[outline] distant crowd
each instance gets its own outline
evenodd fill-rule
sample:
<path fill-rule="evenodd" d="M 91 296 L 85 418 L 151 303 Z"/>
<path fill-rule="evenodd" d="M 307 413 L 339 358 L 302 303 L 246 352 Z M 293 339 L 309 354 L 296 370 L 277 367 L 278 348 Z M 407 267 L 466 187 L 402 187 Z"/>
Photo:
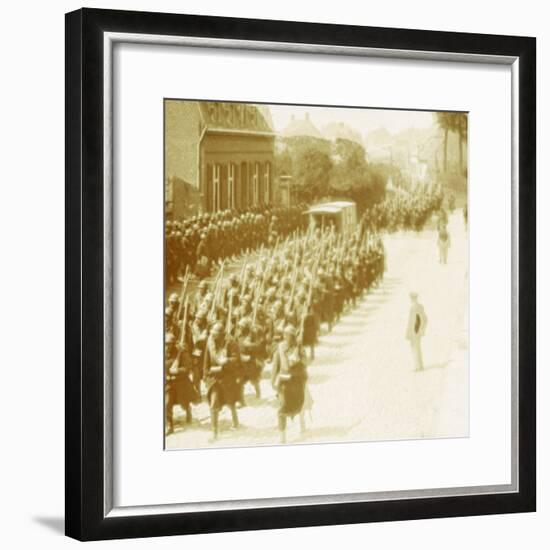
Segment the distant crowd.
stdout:
<path fill-rule="evenodd" d="M 372 231 L 382 231 L 413 230 L 417 231 L 421 230 L 434 213 L 440 211 L 443 205 L 443 193 L 440 186 L 427 186 L 420 186 L 412 191 L 398 191 L 388 196 L 382 201 L 367 209 L 363 214 L 362 221 L 364 227 Z"/>

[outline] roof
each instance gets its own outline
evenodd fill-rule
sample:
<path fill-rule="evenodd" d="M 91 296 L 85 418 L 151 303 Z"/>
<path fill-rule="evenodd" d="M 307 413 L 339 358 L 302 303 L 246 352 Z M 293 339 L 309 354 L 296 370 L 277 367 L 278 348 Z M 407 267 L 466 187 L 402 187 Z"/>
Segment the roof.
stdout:
<path fill-rule="evenodd" d="M 307 209 L 307 213 L 321 213 L 334 214 L 338 213 L 344 209 L 350 207 L 355 206 L 355 203 L 350 201 L 336 201 L 334 202 L 324 203 L 315 205 L 308 210 Z"/>
<path fill-rule="evenodd" d="M 305 114 L 303 119 L 299 119 L 293 116 L 287 125 L 283 130 L 282 133 L 284 137 L 293 137 L 304 136 L 322 139 L 323 135 L 311 121 L 308 113 Z"/>
<path fill-rule="evenodd" d="M 268 106 L 243 103 L 225 102 L 197 101 L 202 121 L 205 126 L 207 131 L 269 135 L 274 135 L 274 130 L 270 111 Z"/>
<path fill-rule="evenodd" d="M 363 146 L 363 138 L 360 132 L 342 122 L 333 122 L 326 125 L 321 129 L 325 137 L 332 140 L 343 139 L 351 141 Z"/>

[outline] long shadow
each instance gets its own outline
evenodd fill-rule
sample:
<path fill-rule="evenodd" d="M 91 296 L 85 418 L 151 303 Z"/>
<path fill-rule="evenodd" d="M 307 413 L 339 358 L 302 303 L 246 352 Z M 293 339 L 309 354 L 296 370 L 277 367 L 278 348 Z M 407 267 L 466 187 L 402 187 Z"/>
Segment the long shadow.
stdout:
<path fill-rule="evenodd" d="M 360 317 L 358 316 L 352 318 L 348 318 L 344 320 L 343 320 L 338 324 L 339 328 L 340 326 L 344 327 L 353 326 L 363 326 L 367 324 L 368 324 L 365 320 L 363 314 L 368 310 L 363 310 Z"/>
<path fill-rule="evenodd" d="M 329 366 L 334 364 L 339 360 L 342 358 L 341 354 L 337 355 L 325 356 L 323 357 L 315 360 L 315 365 L 316 367 L 325 366 Z"/>
<path fill-rule="evenodd" d="M 247 406 L 254 407 L 264 406 L 268 406 L 272 405 L 272 398 L 264 397 L 258 398 L 253 394 L 245 394 L 245 398 L 246 400 Z"/>
<path fill-rule="evenodd" d="M 378 306 L 383 304 L 387 302 L 391 294 L 389 292 L 387 295 L 383 296 L 379 295 L 370 297 L 366 299 L 366 305 L 376 305 Z"/>
<path fill-rule="evenodd" d="M 351 329 L 351 328 L 345 331 L 345 336 L 355 336 L 361 334 L 365 332 L 365 329 L 369 323 L 363 323 L 365 324 L 357 325 L 361 327 L 360 329 Z"/>
<path fill-rule="evenodd" d="M 424 366 L 424 370 L 439 369 L 445 368 L 449 365 L 450 361 L 448 359 L 447 361 L 438 363 L 431 364 L 426 366 Z"/>
<path fill-rule="evenodd" d="M 307 428 L 307 422 L 308 418 L 306 417 L 306 429 L 305 433 L 301 435 L 300 439 L 297 443 L 309 441 L 313 442 L 319 438 L 334 437 L 336 442 L 341 441 L 353 428 L 359 424 L 359 421 L 347 427 L 337 426 L 323 426 Z M 315 421 L 315 416 L 313 412 L 313 424 Z"/>
<path fill-rule="evenodd" d="M 333 349 L 339 349 L 344 348 L 351 343 L 348 341 L 341 341 L 339 342 L 320 342 L 320 347 L 324 348 Z M 346 336 L 350 333 L 346 332 Z"/>
<path fill-rule="evenodd" d="M 315 372 L 310 370 L 308 373 L 308 384 L 315 385 L 324 383 L 329 380 L 333 377 L 326 374 L 316 373 Z"/>

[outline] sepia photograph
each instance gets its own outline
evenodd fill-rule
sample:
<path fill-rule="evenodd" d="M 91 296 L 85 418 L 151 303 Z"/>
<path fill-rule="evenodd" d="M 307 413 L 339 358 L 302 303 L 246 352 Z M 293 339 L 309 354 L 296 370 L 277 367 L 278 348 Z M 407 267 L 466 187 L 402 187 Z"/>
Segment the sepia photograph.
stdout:
<path fill-rule="evenodd" d="M 464 112 L 403 110 L 313 105 L 258 104 L 173 98 L 164 100 L 164 441 L 166 450 L 469 437 L 469 353 L 468 114 Z"/>

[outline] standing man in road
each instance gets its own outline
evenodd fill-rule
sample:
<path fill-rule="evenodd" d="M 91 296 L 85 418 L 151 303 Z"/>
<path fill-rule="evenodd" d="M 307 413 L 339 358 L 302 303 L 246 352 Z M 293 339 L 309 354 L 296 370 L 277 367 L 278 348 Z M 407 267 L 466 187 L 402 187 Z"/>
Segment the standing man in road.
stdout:
<path fill-rule="evenodd" d="M 406 333 L 406 338 L 410 343 L 412 352 L 415 371 L 420 371 L 424 369 L 421 345 L 421 338 L 424 336 L 427 324 L 427 317 L 425 313 L 424 308 L 418 301 L 418 294 L 412 291 L 410 294 L 411 305 Z"/>

